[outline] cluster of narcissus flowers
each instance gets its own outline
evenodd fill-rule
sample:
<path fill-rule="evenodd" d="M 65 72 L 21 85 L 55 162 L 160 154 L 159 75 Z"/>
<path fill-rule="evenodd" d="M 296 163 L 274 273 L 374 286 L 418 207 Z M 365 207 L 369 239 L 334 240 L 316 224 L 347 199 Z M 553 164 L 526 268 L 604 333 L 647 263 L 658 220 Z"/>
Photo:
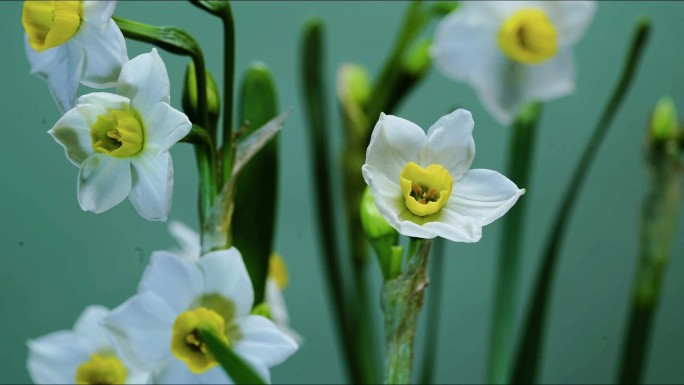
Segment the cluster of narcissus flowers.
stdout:
<path fill-rule="evenodd" d="M 469 170 L 476 152 L 472 133 L 474 124 L 470 111 L 459 109 L 439 119 L 428 131 L 427 136 L 422 129 L 413 123 L 398 117 L 382 114 L 373 131 L 362 172 L 374 198 L 378 209 L 386 221 L 400 233 L 407 236 L 430 239 L 438 236 L 457 242 L 478 242 L 482 235 L 482 228 L 505 214 L 525 191 L 497 172 L 483 169 Z"/>
<path fill-rule="evenodd" d="M 205 345 L 199 333 L 199 329 L 208 328 L 214 331 L 264 379 L 269 382 L 269 368 L 282 362 L 298 349 L 298 344 L 278 326 L 264 316 L 251 314 L 254 300 L 252 285 L 240 253 L 234 248 L 209 253 L 194 261 L 163 251 L 153 253 L 150 264 L 145 270 L 136 295 L 110 312 L 99 306 L 88 307 L 72 331 L 59 331 L 29 342 L 28 369 L 35 383 L 117 384 L 122 383 L 228 383 L 232 382 Z"/>
<path fill-rule="evenodd" d="M 467 1 L 458 10 L 442 20 L 436 31 L 432 52 L 438 69 L 451 78 L 469 83 L 478 93 L 481 101 L 500 122 L 509 123 L 522 106 L 531 101 L 547 101 L 567 95 L 575 90 L 575 72 L 572 48 L 580 39 L 588 27 L 595 11 L 596 3 L 588 1 L 535 1 L 513 2 L 491 1 Z"/>
<path fill-rule="evenodd" d="M 200 258 L 199 236 L 192 234 L 179 240 L 183 244 L 192 243 L 192 254 L 181 257 L 165 252 L 155 252 L 135 296 L 112 311 L 100 306 L 88 306 L 71 331 L 60 331 L 29 341 L 28 368 L 34 383 L 122 384 L 127 383 L 232 383 L 206 346 L 198 330 L 210 329 L 259 373 L 263 379 L 269 380 L 269 367 L 279 364 L 297 350 L 297 335 L 287 327 L 288 317 L 281 291 L 288 278 L 281 259 L 274 257 L 267 287 L 267 304 L 256 307 L 254 312 L 268 316 L 252 315 L 253 287 L 239 252 L 235 248 L 209 253 Z M 112 16 L 116 1 L 25 1 L 22 19 L 26 32 L 26 50 L 32 72 L 45 79 L 64 114 L 48 133 L 64 148 L 68 160 L 79 168 L 77 198 L 82 209 L 100 213 L 113 207 L 128 197 L 140 215 L 149 220 L 166 220 L 170 208 L 173 186 L 173 168 L 169 149 L 190 132 L 191 123 L 186 115 L 170 106 L 170 84 L 165 65 L 155 49 L 128 61 L 125 41 Z M 95 92 L 76 98 L 79 83 L 96 88 L 116 87 L 116 93 Z"/>

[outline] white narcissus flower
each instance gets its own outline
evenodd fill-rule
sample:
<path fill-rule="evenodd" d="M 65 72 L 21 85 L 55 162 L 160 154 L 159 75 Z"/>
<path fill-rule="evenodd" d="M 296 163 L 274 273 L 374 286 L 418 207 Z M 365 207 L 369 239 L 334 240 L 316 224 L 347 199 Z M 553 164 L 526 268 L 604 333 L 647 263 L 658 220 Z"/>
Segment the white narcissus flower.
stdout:
<path fill-rule="evenodd" d="M 303 338 L 297 333 L 289 327 L 289 315 L 283 292 L 289 282 L 289 278 L 287 268 L 284 260 L 278 253 L 273 253 L 270 257 L 268 275 L 266 283 L 265 300 L 268 310 L 269 317 L 280 330 L 289 336 L 301 346 Z M 200 237 L 198 233 L 180 221 L 171 221 L 168 227 L 170 232 L 179 244 L 180 249 L 171 249 L 170 252 L 189 262 L 195 263 L 200 259 L 201 251 Z"/>
<path fill-rule="evenodd" d="M 586 1 L 464 1 L 458 10 L 444 18 L 438 25 L 432 48 L 432 54 L 438 68 L 447 76 L 459 81 L 469 82 L 474 87 L 483 103 L 500 123 L 509 123 L 525 103 L 533 101 L 548 101 L 573 93 L 575 86 L 575 72 L 572 48 L 581 38 L 591 22 L 596 6 L 594 2 Z"/>
<path fill-rule="evenodd" d="M 110 311 L 102 306 L 88 306 L 75 323 L 73 330 L 58 331 L 28 342 L 29 353 L 27 365 L 29 373 L 34 383 L 39 384 L 147 384 L 148 373 L 138 371 L 125 365 L 118 356 L 101 323 Z"/>
<path fill-rule="evenodd" d="M 95 88 L 104 88 L 113 87 L 123 65 L 128 59 L 125 39 L 112 17 L 117 1 L 42 1 L 26 0 L 23 5 L 22 22 L 26 32 L 26 51 L 32 74 L 36 74 L 47 82 L 51 91 L 62 111 L 67 111 L 73 107 L 79 83 Z"/>
<path fill-rule="evenodd" d="M 387 222 L 400 233 L 407 236 L 429 239 L 439 236 L 457 242 L 477 242 L 481 237 L 483 227 L 505 214 L 525 191 L 497 172 L 484 169 L 469 170 L 475 154 L 475 147 L 472 132 L 474 124 L 470 111 L 459 109 L 439 119 L 429 130 L 427 136 L 422 129 L 413 123 L 398 117 L 382 114 L 373 131 L 362 172 L 374 198 L 378 209 Z"/>
<path fill-rule="evenodd" d="M 75 108 L 68 111 L 48 133 L 65 149 L 67 158 L 80 169 L 78 180 L 78 199 L 81 209 L 98 213 L 106 211 L 128 198 L 142 217 L 149 220 L 166 220 L 171 205 L 173 186 L 173 167 L 169 149 L 190 131 L 191 123 L 186 115 L 170 106 L 170 85 L 165 65 L 155 48 L 150 53 L 140 55 L 125 64 L 117 83 L 117 94 L 99 92 L 81 96 Z"/>
<path fill-rule="evenodd" d="M 293 340 L 284 334 L 267 318 L 250 314 L 254 299 L 252 285 L 240 253 L 234 248 L 207 253 L 194 264 L 167 252 L 153 252 L 150 264 L 145 271 L 136 295 L 112 311 L 104 323 L 120 354 L 128 364 L 138 369 L 151 371 L 151 383 L 202 383 L 211 384 L 232 382 L 207 349 L 198 332 L 199 328 L 213 328 L 233 350 L 250 364 L 266 381 L 270 381 L 268 368 L 280 364 L 297 350 L 298 346 Z"/>

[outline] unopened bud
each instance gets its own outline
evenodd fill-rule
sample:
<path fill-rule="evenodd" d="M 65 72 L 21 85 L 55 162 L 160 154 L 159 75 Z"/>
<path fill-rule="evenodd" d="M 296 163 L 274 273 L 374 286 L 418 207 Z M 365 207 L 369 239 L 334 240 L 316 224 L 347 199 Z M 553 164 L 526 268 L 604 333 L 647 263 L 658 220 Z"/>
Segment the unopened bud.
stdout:
<path fill-rule="evenodd" d="M 394 228 L 390 226 L 377 209 L 374 198 L 369 188 L 367 187 L 363 195 L 360 206 L 360 215 L 363 228 L 369 240 L 373 241 L 377 239 L 389 236 L 396 236 L 397 232 Z"/>
<path fill-rule="evenodd" d="M 197 80 L 194 62 L 190 62 L 186 69 L 182 101 L 183 110 L 193 123 L 202 124 L 202 119 L 199 108 L 198 101 Z M 207 99 L 207 111 L 210 122 L 217 122 L 220 112 L 220 98 L 217 83 L 209 71 L 205 70 L 206 77 Z M 208 129 L 210 127 L 204 127 Z"/>
<path fill-rule="evenodd" d="M 659 142 L 669 141 L 677 138 L 678 132 L 678 118 L 675 104 L 671 97 L 663 95 L 657 103 L 652 114 L 650 125 L 650 135 L 654 141 Z"/>

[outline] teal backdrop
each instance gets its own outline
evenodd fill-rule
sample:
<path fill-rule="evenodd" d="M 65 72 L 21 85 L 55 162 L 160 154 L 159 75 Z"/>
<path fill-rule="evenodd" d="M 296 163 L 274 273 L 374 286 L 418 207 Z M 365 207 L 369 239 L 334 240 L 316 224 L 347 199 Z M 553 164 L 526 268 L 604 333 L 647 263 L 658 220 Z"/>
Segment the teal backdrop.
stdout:
<path fill-rule="evenodd" d="M 542 243 L 570 175 L 617 78 L 637 15 L 649 15 L 653 22 L 653 33 L 638 75 L 591 170 L 568 229 L 553 293 L 541 380 L 550 383 L 612 382 L 615 375 L 637 254 L 640 206 L 647 187 L 643 161 L 644 131 L 651 108 L 662 94 L 672 94 L 684 117 L 684 2 L 601 2 L 591 27 L 576 48 L 577 93 L 547 104 L 541 122 L 532 183 L 527 186 L 529 215 L 525 230 L 522 304 L 527 302 Z M 23 46 L 20 2 L 0 2 L 0 34 L 3 48 L 0 69 L 0 111 L 2 118 L 0 163 L 0 383 L 28 383 L 26 341 L 57 330 L 70 328 L 85 306 L 98 303 L 112 308 L 132 295 L 151 251 L 176 246 L 164 223 L 144 221 L 127 201 L 100 216 L 80 210 L 76 197 L 77 169 L 68 162 L 61 147 L 45 132 L 61 117 L 44 82 L 30 74 Z M 276 383 L 338 383 L 344 380 L 318 248 L 306 131 L 299 82 L 298 53 L 301 26 L 309 15 L 317 14 L 325 20 L 328 102 L 332 115 L 329 130 L 336 165 L 341 157 L 341 126 L 333 95 L 336 67 L 347 60 L 365 64 L 373 75 L 389 52 L 407 3 L 395 2 L 235 2 L 234 7 L 237 35 L 237 79 L 249 63 L 262 60 L 272 69 L 278 88 L 280 106 L 294 108 L 281 136 L 280 187 L 276 247 L 288 263 L 292 283 L 285 292 L 293 327 L 306 338 L 298 354 L 271 372 Z M 496 252 L 501 224 L 487 226 L 482 241 L 476 244 L 448 244 L 440 335 L 437 351 L 437 382 L 484 382 Z M 457 104 L 474 112 L 477 152 L 474 167 L 504 171 L 510 130 L 494 121 L 468 86 L 452 82 L 433 69 L 397 113 L 426 128 Z M 646 370 L 647 382 L 684 383 L 684 222 L 680 214 L 680 229 L 667 275 Z M 221 23 L 184 1 L 163 2 L 123 1 L 116 6 L 118 16 L 159 25 L 174 25 L 190 31 L 203 46 L 209 68 L 222 85 Z M 171 217 L 197 228 L 197 174 L 191 145 L 174 146 L 175 188 Z M 161 51 L 172 80 L 172 104 L 179 109 L 183 74 L 187 59 Z M 129 57 L 150 51 L 151 46 L 129 41 Z M 379 272 L 374 265 L 373 298 L 379 298 Z M 342 205 L 339 181 L 334 188 L 339 209 Z"/>

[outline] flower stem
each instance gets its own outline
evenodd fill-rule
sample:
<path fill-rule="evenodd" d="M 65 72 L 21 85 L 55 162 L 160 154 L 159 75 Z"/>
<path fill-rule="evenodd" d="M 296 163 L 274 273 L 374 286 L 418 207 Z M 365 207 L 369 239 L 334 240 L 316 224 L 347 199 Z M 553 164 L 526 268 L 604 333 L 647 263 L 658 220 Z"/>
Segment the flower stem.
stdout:
<path fill-rule="evenodd" d="M 333 303 L 333 313 L 336 318 L 339 337 L 342 345 L 349 376 L 353 383 L 364 383 L 358 358 L 355 353 L 352 324 L 354 325 L 352 314 L 348 310 L 347 298 L 344 281 L 344 271 L 340 265 L 339 245 L 336 236 L 336 222 L 330 176 L 329 153 L 326 131 L 328 116 L 325 106 L 325 98 L 323 74 L 324 62 L 323 23 L 318 19 L 311 19 L 304 26 L 300 56 L 301 76 L 301 87 L 303 91 L 308 121 L 310 152 L 314 159 L 311 163 L 314 175 L 314 186 L 318 227 L 322 241 L 322 259 Z"/>
<path fill-rule="evenodd" d="M 402 89 L 406 94 L 398 94 L 395 92 L 398 81 L 402 74 L 402 70 L 403 58 L 412 43 L 430 19 L 431 15 L 423 12 L 421 0 L 413 0 L 409 5 L 404 17 L 400 32 L 391 52 L 387 58 L 374 84 L 366 111 L 366 115 L 371 123 L 376 121 L 382 111 L 389 113 L 388 106 L 395 106 L 399 104 L 399 100 L 409 92 L 410 88 Z"/>
<path fill-rule="evenodd" d="M 383 306 L 385 314 L 386 359 L 385 384 L 409 384 L 411 379 L 414 349 L 414 340 L 416 332 L 418 316 L 423 306 L 424 290 L 429 283 L 427 269 L 430 247 L 430 240 L 412 239 L 411 243 L 418 245 L 416 254 L 413 256 L 409 255 L 406 269 L 396 278 L 386 281 L 383 288 Z M 409 250 L 415 249 L 411 246 Z"/>
<path fill-rule="evenodd" d="M 541 267 L 537 274 L 536 281 L 533 287 L 533 298 L 524 321 L 523 334 L 517 354 L 513 376 L 513 383 L 531 383 L 535 382 L 541 355 L 543 338 L 546 324 L 547 309 L 559 253 L 567 224 L 591 165 L 619 107 L 624 99 L 631 85 L 649 35 L 651 25 L 649 20 L 644 18 L 639 20 L 635 29 L 627 59 L 618 83 L 581 157 L 563 197 L 561 206 L 555 217 L 550 235 L 547 239 L 544 250 Z"/>
<path fill-rule="evenodd" d="M 647 156 L 647 164 L 650 182 L 650 191 L 645 200 L 642 209 L 642 226 L 640 250 L 640 259 L 633 286 L 629 323 L 624 338 L 618 382 L 622 384 L 639 384 L 642 380 L 644 362 L 648 354 L 652 322 L 659 302 L 662 283 L 672 249 L 682 193 L 682 165 L 679 159 L 680 151 L 674 146 L 670 152 L 661 146 L 650 147 Z"/>
<path fill-rule="evenodd" d="M 234 79 L 235 57 L 235 26 L 231 7 L 229 2 L 228 1 L 221 16 L 224 32 L 224 82 L 223 87 L 224 91 L 223 106 L 224 115 L 223 119 L 222 140 L 222 151 L 223 155 L 222 166 L 222 182 L 224 183 L 230 179 L 234 160 L 232 127 L 233 121 L 233 95 Z"/>
<path fill-rule="evenodd" d="M 438 343 L 441 304 L 444 273 L 444 262 L 445 240 L 441 238 L 437 238 L 432 242 L 434 243 L 432 263 L 430 266 L 430 291 L 427 299 L 426 332 L 422 364 L 419 384 L 429 384 L 434 383 L 434 376 Z"/>
<path fill-rule="evenodd" d="M 518 286 L 520 258 L 525 222 L 525 208 L 529 197 L 525 197 L 514 206 L 503 219 L 503 231 L 499 248 L 499 260 L 497 266 L 496 288 L 491 322 L 487 380 L 490 384 L 504 384 L 508 382 L 511 362 L 513 354 L 514 323 L 519 285 Z M 541 103 L 531 103 L 522 111 L 513 124 L 508 157 L 509 178 L 520 187 L 527 187 L 531 184 L 530 171 L 532 166 L 535 149 L 537 125 L 541 112 Z"/>

